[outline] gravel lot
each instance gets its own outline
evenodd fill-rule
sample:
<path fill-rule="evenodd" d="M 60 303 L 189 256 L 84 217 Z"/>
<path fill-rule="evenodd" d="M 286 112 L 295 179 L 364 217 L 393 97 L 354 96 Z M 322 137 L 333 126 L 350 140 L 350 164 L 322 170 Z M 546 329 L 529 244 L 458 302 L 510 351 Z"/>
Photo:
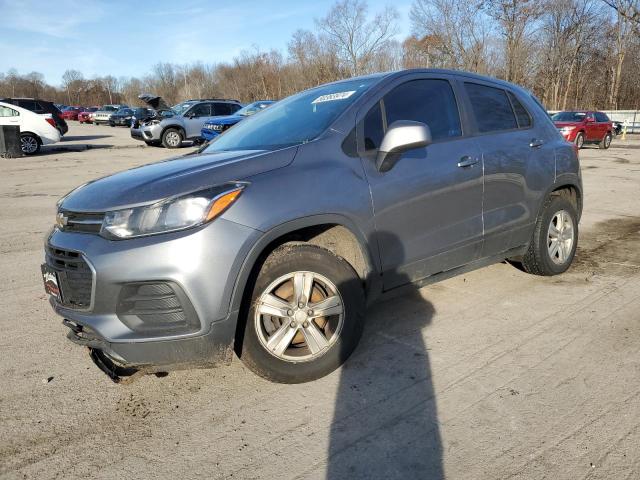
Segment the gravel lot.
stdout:
<path fill-rule="evenodd" d="M 507 264 L 496 265 L 372 306 L 362 343 L 345 367 L 318 382 L 293 386 L 270 384 L 251 374 L 236 358 L 230 367 L 170 373 L 166 378 L 146 377 L 128 386 L 115 385 L 92 364 L 85 350 L 65 340 L 66 330 L 46 302 L 39 270 L 44 235 L 53 222 L 56 200 L 76 185 L 102 175 L 187 152 L 146 147 L 128 137 L 128 129 L 72 125 L 65 141 L 32 158 L 0 161 L 0 269 L 6 288 L 0 298 L 0 476 L 4 478 L 263 478 L 355 478 L 542 479 L 640 479 L 640 139 L 615 140 L 610 151 L 587 147 L 581 154 L 586 197 L 577 262 L 567 274 L 552 278 L 531 277 Z"/>

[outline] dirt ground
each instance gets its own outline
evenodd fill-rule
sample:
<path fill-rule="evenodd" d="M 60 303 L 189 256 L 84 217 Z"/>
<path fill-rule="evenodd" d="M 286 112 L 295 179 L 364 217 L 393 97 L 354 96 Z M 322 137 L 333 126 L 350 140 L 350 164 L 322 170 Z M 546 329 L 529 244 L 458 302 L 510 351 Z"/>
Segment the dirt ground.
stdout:
<path fill-rule="evenodd" d="M 143 146 L 128 137 L 128 130 L 72 124 L 67 140 L 30 159 L 0 160 L 0 270 L 4 286 L 0 303 L 0 478 L 200 478 L 241 479 L 346 478 L 551 479 L 639 479 L 640 467 L 640 140 L 615 141 L 608 152 L 591 147 L 581 151 L 585 196 L 579 251 L 574 266 L 564 275 L 552 278 L 532 277 L 507 264 L 497 264 L 373 306 L 368 313 L 364 339 L 346 366 L 318 382 L 292 386 L 271 384 L 250 373 L 236 358 L 228 368 L 175 372 L 164 378 L 146 377 L 128 386 L 115 385 L 91 363 L 86 351 L 65 339 L 66 330 L 47 304 L 40 276 L 44 236 L 54 221 L 56 200 L 76 185 L 105 174 L 173 156 L 177 152 Z"/>

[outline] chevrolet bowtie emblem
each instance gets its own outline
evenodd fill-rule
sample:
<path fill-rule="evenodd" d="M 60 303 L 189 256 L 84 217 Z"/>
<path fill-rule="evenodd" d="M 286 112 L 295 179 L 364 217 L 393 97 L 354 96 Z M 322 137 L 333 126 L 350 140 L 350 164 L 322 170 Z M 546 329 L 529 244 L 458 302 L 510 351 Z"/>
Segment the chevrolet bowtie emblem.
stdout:
<path fill-rule="evenodd" d="M 67 226 L 68 222 L 68 218 L 64 213 L 60 212 L 56 214 L 56 225 L 60 228 Z"/>

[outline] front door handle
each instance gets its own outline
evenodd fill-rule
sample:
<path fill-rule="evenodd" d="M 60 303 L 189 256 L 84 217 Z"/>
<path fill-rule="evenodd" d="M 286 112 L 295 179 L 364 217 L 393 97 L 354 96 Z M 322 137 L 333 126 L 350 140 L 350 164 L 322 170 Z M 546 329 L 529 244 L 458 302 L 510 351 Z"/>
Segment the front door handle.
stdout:
<path fill-rule="evenodd" d="M 532 148 L 537 148 L 541 147 L 544 143 L 544 141 L 543 140 L 535 139 L 536 138 L 532 139 L 529 145 Z"/>
<path fill-rule="evenodd" d="M 478 163 L 479 159 L 477 158 L 473 158 L 470 156 L 463 156 L 458 163 L 457 166 L 463 168 L 472 166 Z"/>

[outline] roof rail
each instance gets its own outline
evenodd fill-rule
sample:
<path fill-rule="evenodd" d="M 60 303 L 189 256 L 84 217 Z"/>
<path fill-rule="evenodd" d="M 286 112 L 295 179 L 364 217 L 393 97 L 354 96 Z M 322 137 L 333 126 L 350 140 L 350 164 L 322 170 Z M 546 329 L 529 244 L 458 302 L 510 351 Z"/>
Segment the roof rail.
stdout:
<path fill-rule="evenodd" d="M 201 98 L 197 99 L 189 99 L 184 101 L 229 101 L 234 102 L 241 103 L 240 101 L 236 99 L 222 98 Z"/>

